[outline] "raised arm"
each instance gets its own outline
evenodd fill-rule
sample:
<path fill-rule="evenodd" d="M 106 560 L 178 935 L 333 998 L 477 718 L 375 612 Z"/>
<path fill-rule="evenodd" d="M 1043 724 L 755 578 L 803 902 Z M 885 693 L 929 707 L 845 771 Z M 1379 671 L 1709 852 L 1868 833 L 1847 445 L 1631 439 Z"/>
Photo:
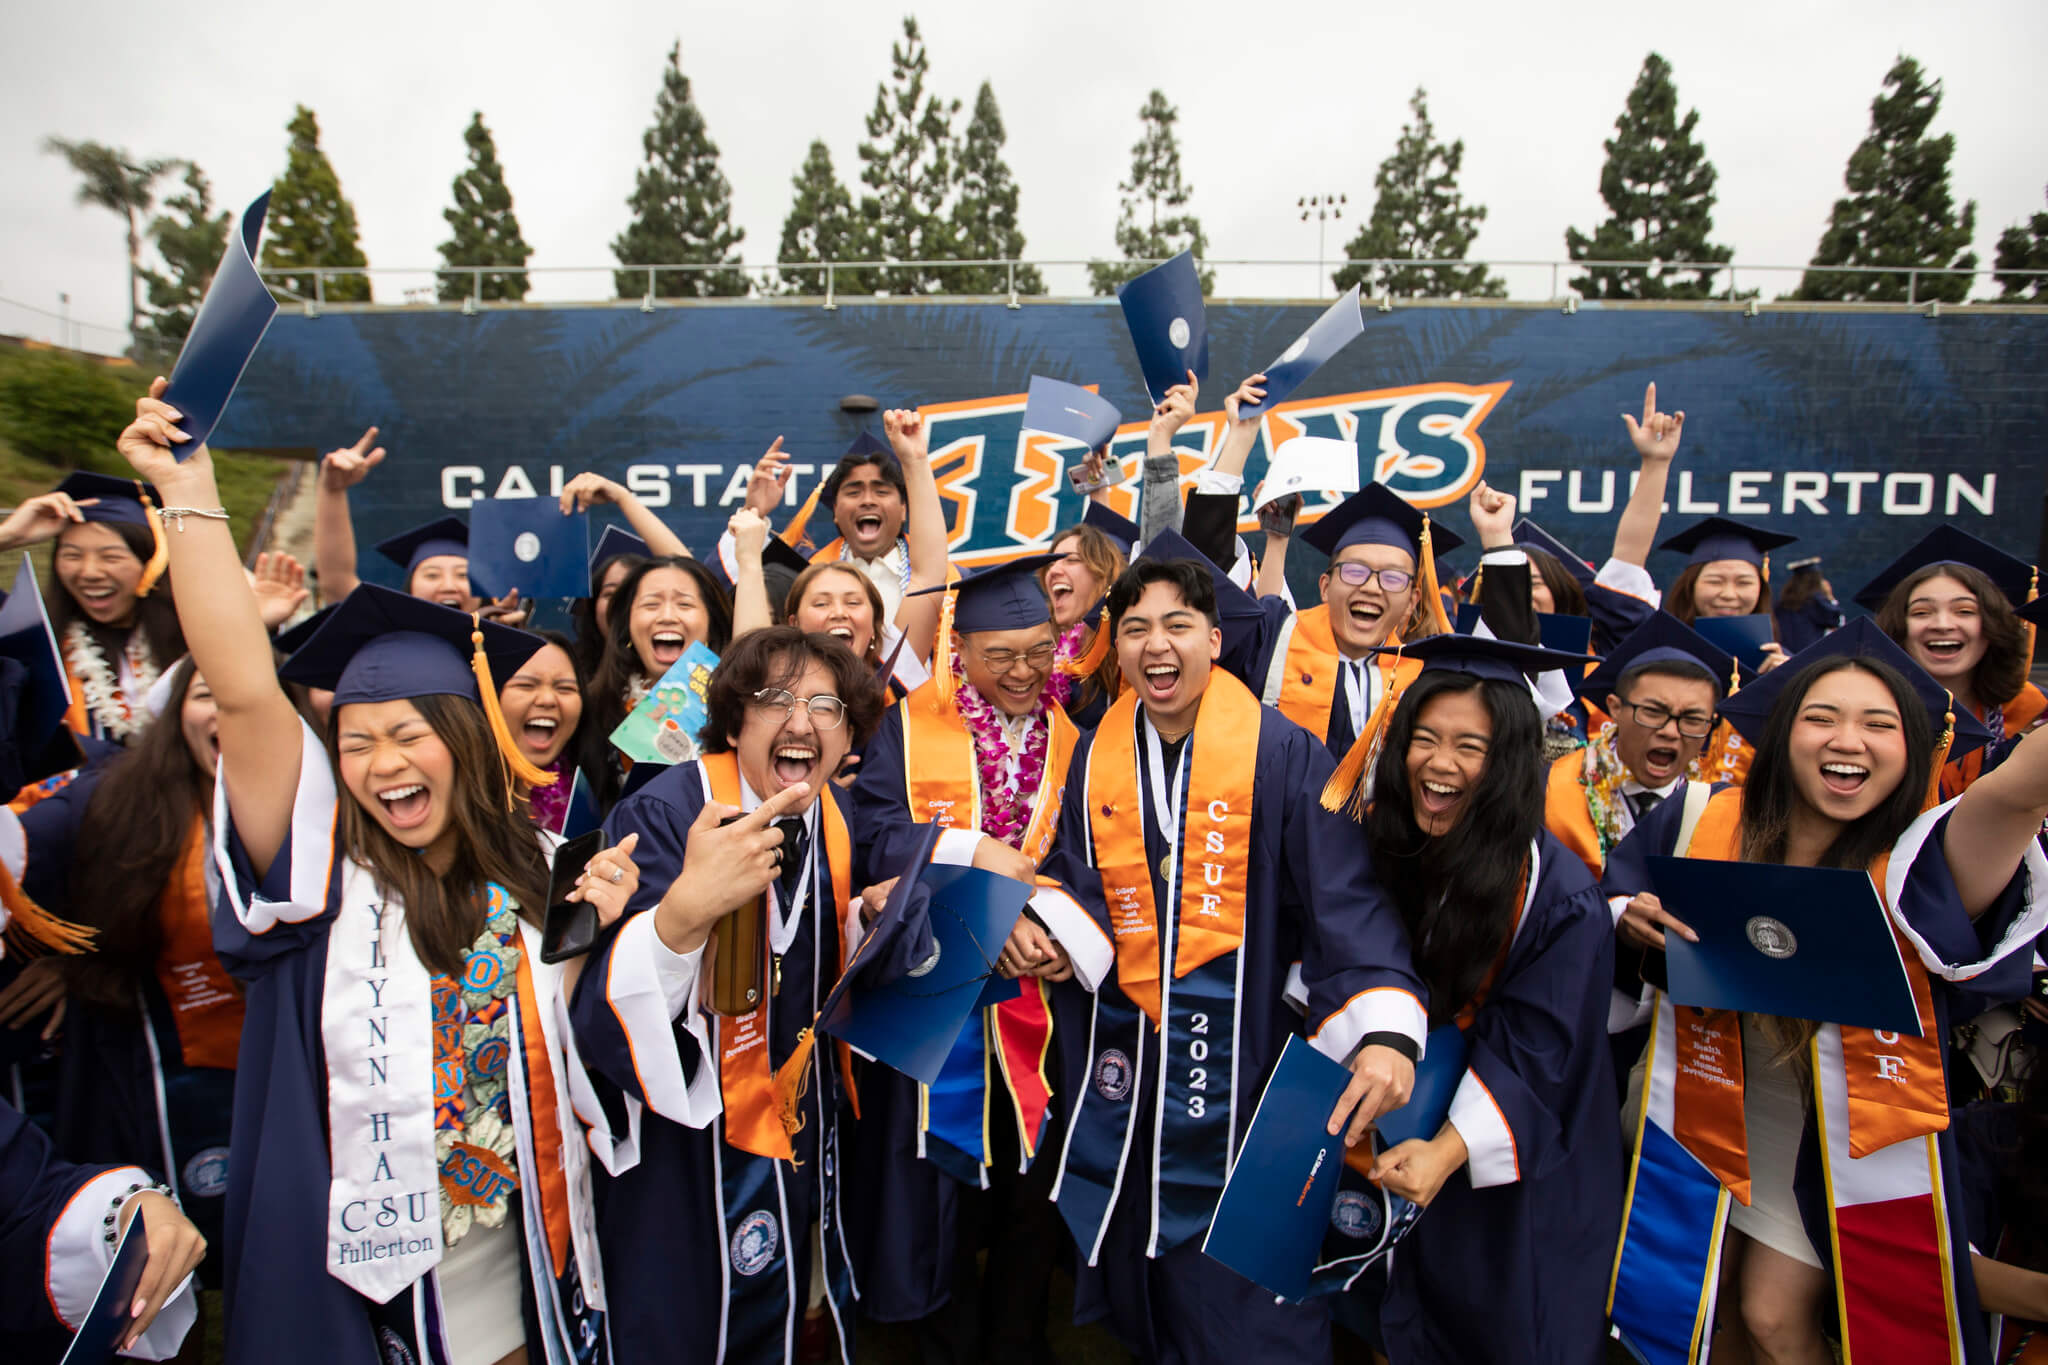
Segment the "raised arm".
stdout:
<path fill-rule="evenodd" d="M 735 558 L 738 570 L 735 584 L 732 635 L 734 641 L 751 631 L 769 628 L 775 620 L 766 587 L 763 551 L 769 528 L 767 520 L 751 508 L 742 505 L 729 520 L 729 530 L 734 539 Z"/>
<path fill-rule="evenodd" d="M 1964 908 L 1973 918 L 1991 907 L 2001 896 L 2048 817 L 2048 742 L 2037 730 L 2023 738 L 1997 768 L 1977 779 L 1959 799 L 1946 824 L 1944 852 Z M 2044 894 L 2042 887 L 2033 889 L 2036 898 Z"/>
<path fill-rule="evenodd" d="M 385 457 L 385 449 L 375 444 L 379 428 L 369 427 L 354 445 L 329 452 L 321 462 L 316 498 L 314 567 L 323 600 L 333 603 L 347 596 L 357 584 L 357 552 L 347 490 L 363 480 Z"/>
<path fill-rule="evenodd" d="M 1610 558 L 1626 563 L 1643 566 L 1655 543 L 1662 511 L 1670 467 L 1679 447 L 1685 413 L 1665 414 L 1657 410 L 1655 383 L 1646 386 L 1641 421 L 1625 413 L 1623 419 L 1640 459 L 1640 473 L 1616 531 Z"/>
<path fill-rule="evenodd" d="M 27 499 L 0 523 L 0 552 L 24 548 L 53 539 L 68 525 L 86 521 L 79 507 L 98 503 L 96 498 L 74 501 L 66 492 L 55 491 Z"/>
<path fill-rule="evenodd" d="M 271 644 L 259 614 L 257 600 L 242 569 L 228 521 L 190 513 L 167 520 L 166 535 L 180 621 L 193 662 L 212 692 L 218 711 L 218 741 L 229 806 L 238 835 L 256 873 L 263 876 L 289 833 L 302 749 L 300 719 L 276 676 Z M 172 451 L 191 439 L 173 425 L 180 415 L 160 399 L 167 382 L 159 376 L 147 396 L 137 401 L 137 419 L 120 434 L 118 448 L 140 477 L 156 485 L 166 508 L 211 511 L 221 505 L 209 451 L 202 445 L 180 464 Z"/>
<path fill-rule="evenodd" d="M 1140 527 L 1146 539 L 1163 529 L 1179 530 L 1181 522 L 1178 457 L 1174 453 L 1172 443 L 1178 431 L 1193 417 L 1200 383 L 1191 369 L 1186 384 L 1172 386 L 1155 408 L 1149 426 L 1140 502 Z"/>
<path fill-rule="evenodd" d="M 1302 503 L 1301 495 L 1295 494 L 1277 499 L 1260 509 L 1259 516 L 1265 547 L 1254 586 L 1254 594 L 1258 597 L 1282 597 L 1286 584 L 1286 559 L 1294 528 Z"/>
<path fill-rule="evenodd" d="M 657 557 L 673 556 L 688 557 L 690 552 L 684 542 L 636 495 L 620 484 L 593 472 L 585 472 L 577 475 L 565 486 L 560 498 L 561 510 L 565 516 L 603 503 L 618 506 L 634 533 L 647 543 L 651 554 Z"/>
<path fill-rule="evenodd" d="M 911 590 L 941 586 L 947 581 L 949 548 L 945 517 L 928 453 L 929 429 L 922 414 L 914 410 L 890 410 L 884 414 L 885 433 L 902 469 L 908 496 L 906 502 L 906 533 Z M 930 660 L 935 647 L 941 594 L 903 597 L 895 622 L 920 660 Z"/>
<path fill-rule="evenodd" d="M 1223 445 L 1210 467 L 1212 474 L 1242 476 L 1248 456 L 1256 443 L 1260 425 L 1260 416 L 1239 416 L 1244 406 L 1261 404 L 1265 396 L 1265 374 L 1259 373 L 1247 378 L 1225 401 L 1227 423 Z"/>

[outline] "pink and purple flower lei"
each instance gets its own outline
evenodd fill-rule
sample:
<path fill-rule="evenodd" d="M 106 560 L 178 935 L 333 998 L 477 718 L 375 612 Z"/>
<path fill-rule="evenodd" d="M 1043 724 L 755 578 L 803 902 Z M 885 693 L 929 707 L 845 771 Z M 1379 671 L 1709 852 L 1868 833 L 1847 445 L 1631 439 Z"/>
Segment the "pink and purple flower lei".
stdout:
<path fill-rule="evenodd" d="M 1006 774 L 1005 761 L 1010 752 L 998 711 L 966 679 L 956 643 L 949 660 L 955 686 L 954 704 L 973 741 L 982 798 L 981 832 L 1020 850 L 1030 822 L 1032 804 L 1043 779 L 1050 734 L 1049 709 L 1066 704 L 1074 679 L 1057 665 L 1072 655 L 1078 627 L 1060 636 L 1054 669 L 1029 718 L 1024 745 L 1014 774 Z"/>

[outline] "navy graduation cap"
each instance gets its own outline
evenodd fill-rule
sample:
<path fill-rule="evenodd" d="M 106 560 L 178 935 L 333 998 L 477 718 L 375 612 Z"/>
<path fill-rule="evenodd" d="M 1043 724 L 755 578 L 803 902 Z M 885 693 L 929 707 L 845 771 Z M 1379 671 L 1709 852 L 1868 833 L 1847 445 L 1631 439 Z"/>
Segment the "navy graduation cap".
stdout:
<path fill-rule="evenodd" d="M 1141 535 L 1139 526 L 1103 503 L 1090 499 L 1086 503 L 1081 520 L 1082 524 L 1095 526 L 1117 544 L 1128 560 Z"/>
<path fill-rule="evenodd" d="M 911 596 L 950 591 L 955 593 L 952 626 L 954 634 L 1025 629 L 1051 621 L 1050 606 L 1037 573 L 1058 558 L 1050 554 L 1035 554 L 976 570 L 953 583 L 917 590 Z"/>
<path fill-rule="evenodd" d="M 650 548 L 644 539 L 616 525 L 608 525 L 603 528 L 589 556 L 588 567 L 593 581 L 604 566 L 613 559 L 628 556 L 640 558 L 652 557 Z"/>
<path fill-rule="evenodd" d="M 1722 516 L 1708 516 L 1663 541 L 1657 548 L 1688 554 L 1688 564 L 1703 564 L 1721 561 L 1740 561 L 1761 567 L 1765 565 L 1769 551 L 1797 542 L 1797 537 L 1778 533 Z"/>
<path fill-rule="evenodd" d="M 1704 668 L 1714 679 L 1723 697 L 1731 693 L 1730 678 L 1735 678 L 1745 685 L 1756 677 L 1748 668 L 1738 672 L 1735 658 L 1669 612 L 1660 610 L 1618 642 L 1586 677 L 1578 689 L 1581 695 L 1597 700 L 1617 691 L 1622 676 L 1639 667 L 1662 662 L 1683 662 Z"/>
<path fill-rule="evenodd" d="M 895 459 L 894 454 L 886 444 L 866 429 L 862 427 L 856 434 L 842 453 L 841 460 L 850 457 L 862 457 L 881 458 L 893 463 Z"/>
<path fill-rule="evenodd" d="M 1586 667 L 1590 656 L 1482 636 L 1451 634 L 1430 635 L 1405 646 L 1377 648 L 1376 653 L 1400 655 L 1422 661 L 1423 671 L 1440 670 L 1456 671 L 1480 678 L 1507 681 L 1526 688 L 1541 672 Z"/>
<path fill-rule="evenodd" d="M 361 584 L 333 609 L 279 671 L 284 680 L 334 692 L 334 706 L 442 695 L 482 699 L 473 653 L 480 648 L 492 677 L 508 677 L 546 642 L 539 636 L 487 621 L 478 622 L 469 614 L 376 585 Z"/>
<path fill-rule="evenodd" d="M 254 260 L 271 193 L 267 189 L 245 209 L 236 232 L 231 232 L 169 379 L 163 400 L 180 413 L 179 427 L 193 439 L 173 448 L 180 462 L 208 440 L 278 308 L 264 284 Z"/>
<path fill-rule="evenodd" d="M 23 556 L 11 591 L 0 605 L 0 658 L 13 659 L 24 667 L 25 677 L 14 715 L 12 732 L 14 741 L 27 755 L 41 751 L 61 725 L 72 698 L 61 652 L 37 585 L 32 559 Z"/>
<path fill-rule="evenodd" d="M 1781 694 L 1810 665 L 1825 658 L 1850 657 L 1876 660 L 1887 664 L 1903 675 L 1926 709 L 1938 737 L 1952 724 L 1954 733 L 1944 761 L 1954 761 L 1990 743 L 1991 735 L 1966 707 L 1956 706 L 1950 693 L 1877 627 L 1873 618 L 1862 617 L 1826 635 L 1723 703 L 1722 714 L 1750 744 L 1759 744 L 1771 710 Z"/>
<path fill-rule="evenodd" d="M 2016 615 L 2034 626 L 2048 626 L 2048 597 L 2043 597 L 2026 603 L 2016 609 Z"/>
<path fill-rule="evenodd" d="M 161 500 L 154 486 L 141 481 L 81 471 L 68 475 L 53 491 L 65 493 L 80 504 L 79 513 L 90 522 L 151 526 L 153 522 L 146 509 L 161 506 Z M 97 500 L 90 505 L 84 505 L 88 499 Z"/>
<path fill-rule="evenodd" d="M 274 647 L 288 656 L 297 653 L 327 619 L 333 615 L 339 604 L 330 604 L 317 610 L 298 622 L 277 634 L 273 641 Z"/>
<path fill-rule="evenodd" d="M 810 566 L 810 560 L 794 547 L 779 536 L 770 533 L 764 542 L 762 556 L 764 569 L 779 566 L 795 574 L 800 574 Z"/>
<path fill-rule="evenodd" d="M 1512 532 L 1514 543 L 1526 549 L 1532 548 L 1542 550 L 1558 560 L 1583 589 L 1594 584 L 1596 572 L 1593 566 L 1574 550 L 1527 517 L 1516 522 Z"/>
<path fill-rule="evenodd" d="M 1191 251 L 1186 251 L 1130 280 L 1118 289 L 1118 297 L 1152 403 L 1160 403 L 1170 387 L 1186 383 L 1190 369 L 1200 381 L 1208 376 L 1209 350 L 1200 278 Z"/>
<path fill-rule="evenodd" d="M 1333 558 L 1341 550 L 1357 544 L 1380 544 L 1402 549 L 1417 559 L 1417 573 L 1421 573 L 1425 532 L 1435 555 L 1447 555 L 1464 545 L 1463 538 L 1433 522 L 1427 514 L 1376 481 L 1342 501 L 1301 534 L 1304 542 Z"/>
<path fill-rule="evenodd" d="M 1120 412 L 1102 397 L 1081 386 L 1040 376 L 1032 375 L 1029 381 L 1023 424 L 1026 429 L 1041 431 L 1079 442 L 1091 451 L 1106 444 L 1121 423 Z"/>
<path fill-rule="evenodd" d="M 1214 586 L 1219 618 L 1226 622 L 1262 619 L 1263 611 L 1257 600 L 1234 583 L 1226 570 L 1218 566 L 1176 531 L 1162 529 L 1145 542 L 1140 560 L 1163 562 L 1187 560 L 1197 563 L 1209 572 Z"/>
<path fill-rule="evenodd" d="M 1949 524 L 1939 525 L 1882 570 L 1855 594 L 1854 601 L 1874 612 L 1882 608 L 1893 590 L 1903 581 L 1924 567 L 1955 562 L 1977 569 L 1991 579 L 2014 606 L 2025 603 L 2038 587 L 2038 571 L 2035 566 Z"/>
<path fill-rule="evenodd" d="M 375 549 L 390 561 L 404 569 L 408 579 L 425 559 L 441 556 L 469 557 L 469 526 L 458 517 L 444 516 L 376 543 Z"/>

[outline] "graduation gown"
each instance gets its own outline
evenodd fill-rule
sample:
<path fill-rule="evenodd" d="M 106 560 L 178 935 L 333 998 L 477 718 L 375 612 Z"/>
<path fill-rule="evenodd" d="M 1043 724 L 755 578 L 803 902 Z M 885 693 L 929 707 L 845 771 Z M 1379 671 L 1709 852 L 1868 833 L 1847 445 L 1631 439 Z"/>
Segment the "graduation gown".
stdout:
<path fill-rule="evenodd" d="M 1073 1099 L 1055 1195 L 1078 1246 L 1077 1321 L 1108 1316 L 1120 1336 L 1145 1358 L 1241 1362 L 1328 1351 L 1328 1305 L 1284 1306 L 1198 1251 L 1234 1152 L 1287 1036 L 1300 1031 L 1328 1055 L 1344 1060 L 1371 1033 L 1399 1033 L 1420 1044 L 1425 1013 L 1398 912 L 1376 886 L 1363 836 L 1350 818 L 1324 810 L 1317 799 L 1335 764 L 1318 739 L 1270 708 L 1254 708 L 1255 736 L 1237 719 L 1253 700 L 1233 678 L 1212 672 L 1202 711 L 1234 722 L 1221 740 L 1197 723 L 1180 795 L 1182 840 L 1167 844 L 1154 813 L 1146 722 L 1134 695 L 1120 700 L 1075 755 L 1054 847 L 1040 870 L 1071 894 L 1099 928 L 1096 952 L 1075 950 L 1076 979 L 1058 988 L 1061 1034 L 1088 1044 L 1063 1050 L 1061 1085 Z M 1218 946 L 1207 925 L 1191 923 L 1180 899 L 1182 851 L 1191 859 L 1185 877 L 1213 887 L 1228 905 L 1241 867 L 1242 944 L 1195 966 L 1193 957 Z M 1126 860 L 1140 837 L 1154 912 L 1149 923 L 1124 888 L 1112 918 L 1102 868 L 1114 865 L 1105 830 Z M 1215 744 L 1252 797 L 1247 818 L 1202 786 L 1203 745 Z M 1116 765 L 1095 766 L 1095 750 L 1107 742 L 1137 756 L 1136 789 L 1109 780 Z M 1300 961 L 1307 1018 L 1286 998 L 1290 967 Z M 1127 986 L 1165 1016 L 1163 1033 L 1141 1012 Z M 1143 946 L 1156 933 L 1156 955 Z"/>
<path fill-rule="evenodd" d="M 299 782 L 288 840 L 259 880 L 231 822 L 225 779 L 216 783 L 214 851 L 225 891 L 215 913 L 215 942 L 223 962 L 247 987 L 225 1208 L 226 1359 L 233 1365 L 289 1359 L 369 1365 L 446 1360 L 439 1282 L 434 1269 L 411 1271 L 420 1252 L 440 1249 L 442 1231 L 430 1133 L 426 1193 L 416 1192 L 407 1158 L 421 1135 L 400 1121 L 408 1112 L 432 1126 L 433 1042 L 424 966 L 412 957 L 400 905 L 380 895 L 370 871 L 346 858 L 339 841 L 339 791 L 321 739 L 303 726 Z M 585 1149 L 575 1140 L 558 997 L 560 968 L 539 962 L 540 931 L 521 918 L 521 957 L 506 1072 L 517 1143 L 517 1187 L 507 1221 L 522 1260 L 521 1299 L 528 1361 L 588 1365 L 608 1359 Z M 381 1302 L 332 1273 L 337 1266 L 360 1278 L 364 1263 L 413 1277 Z M 357 1198 L 335 1176 L 339 1161 L 346 1181 L 366 1152 L 396 1159 L 365 1181 Z M 409 991 L 420 1005 L 411 1015 L 394 1003 Z M 555 842 L 536 832 L 551 860 Z"/>
<path fill-rule="evenodd" d="M 1625 1168 L 1601 994 L 1585 986 L 1610 974 L 1614 935 L 1600 891 L 1581 863 L 1546 831 L 1532 843 L 1529 884 L 1507 953 L 1465 1029 L 1469 1069 L 1449 1112 L 1471 1155 L 1464 1170 L 1453 1173 L 1393 1256 L 1381 1320 L 1389 1359 L 1397 1365 L 1415 1362 L 1598 1362 L 1605 1359 L 1606 1325 L 1602 1305 L 1619 1225 Z"/>
<path fill-rule="evenodd" d="M 1944 800 L 1959 796 L 1979 777 L 1998 766 L 2025 731 L 2048 712 L 2048 696 L 2030 682 L 2024 684 L 2019 694 L 1999 709 L 1999 719 L 2004 737 L 1986 749 L 1979 749 L 1945 765 L 1941 774 L 1940 793 Z"/>
<path fill-rule="evenodd" d="M 882 1322 L 923 1319 L 946 1303 L 953 1291 L 957 1244 L 970 1191 L 990 1186 L 982 1153 L 997 1146 L 991 1131 L 997 1124 L 1012 1128 L 1024 1163 L 1039 1159 L 1054 1098 L 1047 1083 L 1058 1073 L 1056 1031 L 1045 1030 L 1036 981 L 1021 981 L 1019 998 L 1006 1013 L 992 1006 L 972 1014 L 965 1030 L 985 1039 L 991 1027 L 1003 1053 L 962 1043 L 960 1067 L 982 1070 L 982 1131 L 969 1134 L 929 1115 L 918 1082 L 885 1067 L 866 1067 L 862 1083 L 863 1113 L 848 1142 L 849 1162 L 861 1176 L 847 1192 L 848 1225 L 864 1313 Z M 871 743 L 851 802 L 863 886 L 897 876 L 918 842 L 919 817 L 937 814 L 915 796 L 918 787 L 930 798 L 960 788 L 968 801 L 944 812 L 954 823 L 940 836 L 934 862 L 969 864 L 980 841 L 980 796 L 971 736 L 959 720 L 943 713 L 912 715 L 911 708 L 932 706 L 934 693 L 924 689 L 888 711 Z M 1056 709 L 1051 713 L 1046 766 L 1033 802 L 1034 828 L 1053 830 L 1077 735 Z M 1040 897 L 1056 937 L 1061 913 L 1074 913 L 1065 897 Z M 911 757 L 907 732 L 953 751 Z M 1067 930 L 1092 939 L 1094 930 L 1076 920 Z M 966 1149 L 947 1139 L 969 1138 Z"/>
<path fill-rule="evenodd" d="M 149 1186 L 153 1177 L 133 1166 L 78 1165 L 59 1159 L 49 1138 L 22 1114 L 0 1100 L 0 1278 L 8 1288 L 0 1297 L 0 1357 L 22 1365 L 59 1361 L 84 1318 L 113 1260 L 118 1243 L 108 1222 L 134 1186 Z M 196 1318 L 196 1294 L 188 1277 L 129 1355 L 159 1361 L 175 1355 Z"/>
<path fill-rule="evenodd" d="M 793 1355 L 812 1278 L 812 1225 L 821 1227 L 828 1301 L 850 1362 L 853 1283 L 836 1186 L 842 1165 L 840 1113 L 847 1094 L 840 1048 L 825 1040 L 812 1050 L 800 1128 L 787 1139 L 794 1161 L 765 1156 L 736 1146 L 734 1099 L 743 1070 L 723 1055 L 726 1044 L 758 1063 L 759 1043 L 747 1048 L 737 1021 L 711 1015 L 697 1004 L 699 954 L 681 958 L 660 944 L 650 912 L 682 872 L 689 830 L 712 790 L 706 764 L 732 757 L 717 755 L 666 769 L 614 808 L 605 825 L 609 843 L 638 832 L 639 893 L 590 955 L 569 1008 L 575 1043 L 593 1084 L 593 1106 L 577 1103 L 598 1156 L 598 1232 L 608 1268 L 613 1345 L 620 1362 L 776 1362 Z M 850 870 L 831 863 L 828 838 L 810 837 L 809 889 L 780 962 L 780 984 L 765 1008 L 768 1076 L 786 1064 L 836 978 L 842 961 L 835 883 L 850 883 Z M 841 791 L 828 783 L 829 800 L 843 804 Z"/>

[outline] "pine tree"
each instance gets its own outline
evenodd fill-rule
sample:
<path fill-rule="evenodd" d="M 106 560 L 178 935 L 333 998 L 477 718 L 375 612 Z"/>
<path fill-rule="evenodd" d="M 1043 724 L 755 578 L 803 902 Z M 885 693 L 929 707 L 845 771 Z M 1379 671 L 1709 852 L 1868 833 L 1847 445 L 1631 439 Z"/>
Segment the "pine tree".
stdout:
<path fill-rule="evenodd" d="M 822 140 L 813 140 L 804 164 L 792 178 L 794 197 L 784 223 L 778 255 L 781 292 L 792 294 L 823 294 L 826 287 L 825 271 L 787 268 L 792 262 L 856 260 L 860 254 L 860 233 L 850 192 L 838 180 L 828 147 Z M 869 272 L 840 270 L 834 273 L 834 290 L 851 293 L 872 292 L 874 287 Z"/>
<path fill-rule="evenodd" d="M 1995 260 L 1998 271 L 2048 270 L 2048 212 L 2035 212 L 2026 224 L 2007 227 L 1998 240 Z M 2001 287 L 2000 302 L 2048 302 L 2048 276 L 2000 273 L 1996 278 Z"/>
<path fill-rule="evenodd" d="M 298 269 L 310 267 L 363 268 L 368 264 L 358 242 L 358 229 L 353 207 L 343 194 L 338 177 L 319 144 L 319 130 L 313 110 L 299 105 L 287 128 L 290 135 L 287 168 L 274 184 L 266 219 L 261 265 L 268 269 Z M 369 302 L 373 295 L 367 274 L 344 274 L 325 277 L 322 296 L 329 302 Z M 310 299 L 317 293 L 313 274 L 298 274 L 270 282 Z"/>
<path fill-rule="evenodd" d="M 1954 151 L 1953 133 L 1930 139 L 1925 132 L 1940 109 L 1942 83 L 1925 79 L 1916 60 L 1901 55 L 1885 78 L 1885 89 L 1872 101 L 1870 133 L 1851 155 L 1844 174 L 1848 196 L 1837 200 L 1811 264 L 1815 266 L 1912 266 L 1974 269 L 1978 258 L 1968 248 L 1975 231 L 1975 202 L 1966 203 L 1958 220 L 1949 183 L 1949 164 Z M 1972 281 L 1970 276 L 1920 276 L 1915 285 L 1903 270 L 1878 273 L 1807 272 L 1795 297 L 1808 300 L 1888 302 L 1921 301 L 1959 302 L 1967 297 Z"/>
<path fill-rule="evenodd" d="M 643 135 L 644 164 L 638 172 L 635 191 L 627 200 L 635 218 L 611 246 L 621 265 L 713 264 L 731 267 L 712 271 L 658 272 L 654 279 L 654 294 L 665 298 L 743 296 L 751 290 L 736 249 L 744 238 L 744 230 L 731 224 L 731 188 L 720 167 L 718 149 L 708 135 L 704 118 L 692 100 L 690 82 L 680 69 L 679 42 L 669 52 L 652 124 Z M 641 297 L 648 289 L 647 271 L 621 270 L 615 273 L 618 292 L 621 298 Z"/>
<path fill-rule="evenodd" d="M 181 217 L 157 216 L 148 231 L 169 270 L 168 274 L 147 268 L 142 271 L 151 311 L 144 330 L 158 346 L 175 353 L 189 333 L 198 308 L 227 245 L 232 213 L 214 210 L 209 180 L 196 165 L 189 165 L 184 178 L 185 192 L 165 202 L 164 206 Z"/>
<path fill-rule="evenodd" d="M 1019 189 L 1001 153 L 1007 136 L 991 84 L 983 81 L 959 150 L 957 165 L 958 198 L 952 210 L 959 258 L 1018 260 L 1025 250 L 1025 237 L 1018 224 Z M 991 294 L 1008 292 L 1012 273 L 1004 267 L 970 267 L 953 272 L 945 292 L 959 294 Z M 1037 267 L 1020 266 L 1015 269 L 1015 288 L 1019 294 L 1043 294 L 1046 288 Z"/>
<path fill-rule="evenodd" d="M 1189 212 L 1161 214 L 1161 209 L 1184 209 L 1193 191 L 1181 177 L 1180 153 L 1174 128 L 1179 113 L 1156 88 L 1139 112 L 1143 133 L 1132 149 L 1131 180 L 1119 184 L 1122 199 L 1115 237 L 1124 260 L 1090 262 L 1091 285 L 1096 295 L 1114 294 L 1117 286 L 1150 268 L 1152 263 L 1190 249 L 1198 260 L 1206 254 L 1207 241 L 1198 218 Z M 1203 268 L 1199 273 L 1204 294 L 1214 289 L 1214 272 Z"/>
<path fill-rule="evenodd" d="M 868 139 L 858 146 L 865 192 L 859 207 L 863 249 L 877 259 L 894 261 L 958 259 L 954 228 L 944 212 L 954 175 L 952 120 L 960 106 L 924 93 L 930 60 L 914 17 L 903 20 L 904 41 L 892 45 L 890 78 L 878 85 L 875 103 L 864 124 Z M 880 270 L 872 287 L 900 294 L 930 294 L 952 291 L 952 273 L 923 266 Z"/>
<path fill-rule="evenodd" d="M 53 136 L 45 139 L 44 151 L 64 157 L 82 180 L 77 196 L 79 204 L 105 208 L 125 218 L 131 308 L 130 337 L 139 341 L 142 327 L 141 286 L 143 271 L 141 261 L 142 219 L 154 205 L 154 181 L 185 163 L 175 159 L 138 161 L 124 150 L 89 141 L 73 142 Z"/>
<path fill-rule="evenodd" d="M 1616 135 L 1604 142 L 1607 158 L 1601 177 L 1601 194 L 1611 213 L 1590 237 L 1572 228 L 1565 235 L 1572 260 L 1617 260 L 1661 263 L 1648 269 L 1593 268 L 1570 284 L 1586 297 L 1626 299 L 1699 299 L 1714 295 L 1716 270 L 1686 270 L 1685 263 L 1718 264 L 1731 260 L 1732 249 L 1710 243 L 1717 174 L 1696 134 L 1698 110 L 1678 115 L 1679 104 L 1670 64 L 1654 51 L 1648 55 L 1615 126 Z"/>
<path fill-rule="evenodd" d="M 1426 107 L 1426 92 L 1419 86 L 1409 102 L 1414 121 L 1404 126 L 1393 153 L 1381 163 L 1375 178 L 1376 198 L 1371 218 L 1345 248 L 1352 260 L 1464 260 L 1488 211 L 1484 206 L 1466 203 L 1458 186 L 1464 148 L 1462 139 L 1447 146 L 1437 140 Z M 1384 288 L 1389 295 L 1407 298 L 1504 297 L 1506 285 L 1483 267 L 1394 267 L 1385 271 Z M 1341 268 L 1332 279 L 1340 293 L 1363 281 L 1370 290 L 1369 267 L 1361 265 Z"/>
<path fill-rule="evenodd" d="M 464 134 L 470 164 L 452 182 L 453 205 L 442 213 L 454 235 L 438 249 L 447 266 L 524 266 L 533 253 L 521 234 L 492 136 L 477 111 Z M 524 300 L 530 284 L 525 273 L 486 274 L 479 277 L 464 273 L 439 277 L 437 290 L 442 301 L 456 301 L 477 295 L 486 300 Z"/>

